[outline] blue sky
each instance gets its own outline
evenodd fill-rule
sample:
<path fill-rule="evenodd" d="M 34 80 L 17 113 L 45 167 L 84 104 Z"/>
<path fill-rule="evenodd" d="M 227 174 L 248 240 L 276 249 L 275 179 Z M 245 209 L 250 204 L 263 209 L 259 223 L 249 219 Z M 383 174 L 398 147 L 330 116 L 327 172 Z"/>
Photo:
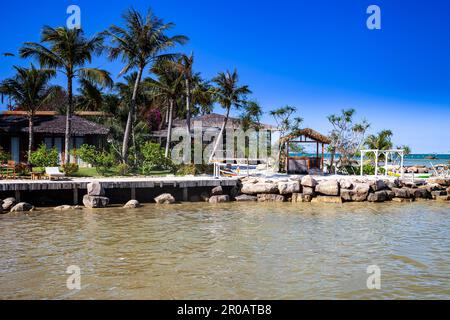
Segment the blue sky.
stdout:
<path fill-rule="evenodd" d="M 450 1 L 400 0 L 352 0 L 326 1 L 289 0 L 270 1 L 220 0 L 207 2 L 202 0 L 180 1 L 161 0 L 149 1 L 72 1 L 54 0 L 48 1 L 11 1 L 3 3 L 0 18 L 1 41 L 0 52 L 16 52 L 24 41 L 38 41 L 42 25 L 63 26 L 67 18 L 66 9 L 71 3 L 81 6 L 82 25 L 88 35 L 103 30 L 113 23 L 120 24 L 122 12 L 131 5 L 144 12 L 150 6 L 160 18 L 177 23 L 173 33 L 189 35 L 190 43 L 179 50 L 185 52 L 195 52 L 197 70 L 209 79 L 219 71 L 237 68 L 242 82 L 249 85 L 253 92 L 252 98 L 256 99 L 266 111 L 289 104 L 297 107 L 306 125 L 326 134 L 330 129 L 326 116 L 346 108 L 356 108 L 358 118 L 366 118 L 372 125 L 371 131 L 375 132 L 385 128 L 394 130 L 394 143 L 410 145 L 415 153 L 438 152 L 450 153 Z M 366 26 L 366 8 L 373 3 L 381 7 L 382 30 L 368 30 Z M 0 80 L 12 75 L 12 65 L 30 63 L 19 59 L 0 56 Z M 110 62 L 103 58 L 97 58 L 92 65 L 108 69 L 115 78 L 121 67 L 120 61 Z M 264 121 L 271 122 L 270 117 L 266 115 Z"/>

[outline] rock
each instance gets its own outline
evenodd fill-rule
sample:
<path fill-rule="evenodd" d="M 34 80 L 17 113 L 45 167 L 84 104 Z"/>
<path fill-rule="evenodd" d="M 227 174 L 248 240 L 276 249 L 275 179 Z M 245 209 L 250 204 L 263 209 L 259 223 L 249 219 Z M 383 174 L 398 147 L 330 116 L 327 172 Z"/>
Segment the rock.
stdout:
<path fill-rule="evenodd" d="M 432 191 L 431 194 L 431 198 L 436 200 L 438 197 L 447 195 L 447 192 L 443 190 L 439 191 Z"/>
<path fill-rule="evenodd" d="M 285 201 L 285 197 L 283 195 L 275 194 L 258 194 L 257 197 L 257 201 L 260 202 L 283 202 Z"/>
<path fill-rule="evenodd" d="M 53 209 L 56 211 L 61 211 L 78 210 L 82 210 L 82 207 L 78 206 L 64 205 L 60 205 L 62 206 L 58 206 Z"/>
<path fill-rule="evenodd" d="M 349 180 L 343 179 L 339 181 L 340 187 L 344 189 L 352 189 L 353 187 L 353 183 Z"/>
<path fill-rule="evenodd" d="M 246 184 L 248 183 L 243 184 L 243 186 L 241 190 L 242 193 L 247 194 L 255 195 L 256 194 L 271 194 L 278 193 L 278 188 L 277 184 L 271 183 L 261 183 L 259 182 L 255 184 Z"/>
<path fill-rule="evenodd" d="M 392 181 L 388 181 L 386 184 L 389 189 L 397 188 L 401 187 L 401 183 L 399 179 L 396 179 Z"/>
<path fill-rule="evenodd" d="M 314 188 L 317 184 L 317 182 L 312 176 L 308 175 L 306 176 L 304 176 L 301 181 L 301 185 L 304 186 Z"/>
<path fill-rule="evenodd" d="M 223 203 L 228 202 L 230 201 L 230 197 L 227 195 L 215 195 L 209 198 L 209 203 Z"/>
<path fill-rule="evenodd" d="M 318 193 L 325 195 L 334 196 L 338 196 L 339 194 L 339 184 L 337 180 L 325 180 L 323 181 L 322 181 L 316 186 L 315 191 Z"/>
<path fill-rule="evenodd" d="M 16 199 L 12 197 L 10 197 L 5 199 L 4 198 L 2 206 L 3 210 L 8 211 L 17 203 Z"/>
<path fill-rule="evenodd" d="M 382 180 L 374 180 L 376 181 L 372 181 L 370 186 L 372 191 L 374 192 L 383 190 L 387 188 L 387 187 L 384 181 Z"/>
<path fill-rule="evenodd" d="M 235 198 L 235 197 L 240 195 L 241 191 L 242 185 L 239 184 L 231 188 L 230 192 L 230 196 L 233 198 Z"/>
<path fill-rule="evenodd" d="M 385 190 L 387 196 L 387 200 L 391 200 L 395 197 L 395 193 L 391 190 Z"/>
<path fill-rule="evenodd" d="M 83 198 L 83 203 L 86 208 L 105 208 L 109 203 L 109 198 L 104 197 L 100 196 L 95 196 L 85 195 Z"/>
<path fill-rule="evenodd" d="M 444 202 L 450 201 L 450 195 L 440 195 L 442 196 L 437 196 L 436 199 L 438 201 L 446 201 Z"/>
<path fill-rule="evenodd" d="M 87 194 L 90 196 L 104 196 L 105 194 L 104 190 L 101 185 L 100 182 L 96 181 L 94 181 L 87 184 Z"/>
<path fill-rule="evenodd" d="M 410 189 L 409 191 L 411 196 L 415 198 L 429 199 L 430 197 L 430 193 L 425 189 L 419 188 L 417 189 Z"/>
<path fill-rule="evenodd" d="M 167 193 L 160 195 L 154 199 L 157 204 L 171 204 L 175 203 L 175 199 L 171 194 Z"/>
<path fill-rule="evenodd" d="M 428 183 L 432 183 L 447 187 L 450 186 L 450 178 L 434 178 L 429 180 L 428 179 Z"/>
<path fill-rule="evenodd" d="M 255 196 L 248 195 L 242 194 L 244 195 L 240 195 L 236 197 L 235 196 L 235 200 L 238 202 L 248 202 L 257 201 L 257 197 Z"/>
<path fill-rule="evenodd" d="M 294 203 L 298 203 L 311 202 L 312 198 L 312 196 L 310 195 L 306 195 L 302 193 L 293 193 L 292 196 L 291 201 Z"/>
<path fill-rule="evenodd" d="M 9 211 L 14 212 L 21 212 L 30 211 L 34 210 L 34 206 L 33 206 L 30 204 L 25 202 L 21 202 L 19 203 L 18 203 Z"/>
<path fill-rule="evenodd" d="M 383 202 L 387 200 L 387 195 L 385 191 L 384 190 L 382 191 L 377 191 L 374 193 L 370 193 L 368 196 L 367 201 L 372 202 Z"/>
<path fill-rule="evenodd" d="M 300 183 L 297 181 L 293 181 L 289 182 L 280 182 L 278 183 L 278 187 L 279 193 L 283 195 L 295 193 L 299 193 L 301 191 L 300 187 Z"/>
<path fill-rule="evenodd" d="M 315 193 L 314 188 L 310 187 L 303 186 L 302 188 L 302 192 L 304 195 L 315 196 Z"/>
<path fill-rule="evenodd" d="M 351 201 L 362 202 L 366 200 L 368 196 L 370 188 L 370 185 L 367 183 L 358 183 L 356 184 L 355 184 L 353 189 L 341 189 L 340 194 L 341 194 L 341 198 L 345 201 Z"/>
<path fill-rule="evenodd" d="M 442 186 L 438 184 L 432 183 L 427 183 L 426 185 L 418 187 L 421 188 L 426 189 L 427 191 L 431 193 L 433 191 L 438 191 L 446 189 Z"/>
<path fill-rule="evenodd" d="M 413 202 L 414 200 L 415 199 L 407 198 L 401 198 L 396 197 L 392 198 L 392 201 L 401 203 L 408 202 Z"/>
<path fill-rule="evenodd" d="M 341 204 L 342 202 L 342 198 L 339 196 L 318 196 L 315 198 L 313 198 L 311 202 L 314 203 L 337 203 Z"/>
<path fill-rule="evenodd" d="M 297 182 L 301 183 L 301 181 L 303 177 L 298 175 L 293 175 L 289 177 L 289 180 L 293 181 L 297 181 Z"/>
<path fill-rule="evenodd" d="M 140 205 L 139 201 L 135 200 L 131 200 L 129 201 L 125 204 L 123 208 L 128 209 L 133 209 L 141 207 L 141 203 Z"/>
<path fill-rule="evenodd" d="M 223 190 L 221 186 L 218 186 L 216 187 L 211 190 L 211 194 L 214 196 L 221 195 L 223 194 Z"/>
<path fill-rule="evenodd" d="M 390 191 L 394 192 L 394 196 L 398 198 L 411 198 L 410 193 L 408 188 L 394 188 Z"/>

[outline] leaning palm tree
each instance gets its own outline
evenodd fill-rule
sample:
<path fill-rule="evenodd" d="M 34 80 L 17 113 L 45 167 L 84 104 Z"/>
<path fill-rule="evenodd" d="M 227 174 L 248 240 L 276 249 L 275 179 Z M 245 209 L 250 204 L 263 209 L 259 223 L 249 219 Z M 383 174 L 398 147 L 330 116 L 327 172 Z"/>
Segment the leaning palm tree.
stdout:
<path fill-rule="evenodd" d="M 226 127 L 232 106 L 238 109 L 244 106 L 245 102 L 245 98 L 247 94 L 251 93 L 247 85 L 242 86 L 238 86 L 239 78 L 236 68 L 231 74 L 229 70 L 225 73 L 221 72 L 212 81 L 216 84 L 216 100 L 226 111 L 224 120 L 221 129 L 217 138 L 216 139 L 212 152 L 208 161 L 212 161 L 216 152 Z"/>
<path fill-rule="evenodd" d="M 183 44 L 187 42 L 188 38 L 181 35 L 169 36 L 165 33 L 175 26 L 173 23 L 166 23 L 161 19 L 156 17 L 150 9 L 145 17 L 133 9 L 129 9 L 123 15 L 125 22 L 125 28 L 113 25 L 104 33 L 111 38 L 112 45 L 109 49 L 109 55 L 112 60 L 120 57 L 125 64 L 124 68 L 120 71 L 119 76 L 124 74 L 133 69 L 137 69 L 137 74 L 128 114 L 124 135 L 122 150 L 122 158 L 124 163 L 127 163 L 129 142 L 132 129 L 132 123 L 135 116 L 136 99 L 139 85 L 141 81 L 144 70 L 148 65 L 152 65 L 156 60 L 173 58 L 174 54 L 163 54 L 164 51 L 178 44 Z"/>
<path fill-rule="evenodd" d="M 34 141 L 33 126 L 35 113 L 52 98 L 52 94 L 55 88 L 49 85 L 49 80 L 56 75 L 56 71 L 49 69 L 36 69 L 33 64 L 29 69 L 21 67 L 15 66 L 16 74 L 14 77 L 2 81 L 0 85 L 0 93 L 7 95 L 15 101 L 17 107 L 27 112 L 29 124 L 28 162 L 30 159 Z"/>
<path fill-rule="evenodd" d="M 88 40 L 81 29 L 70 29 L 63 27 L 53 28 L 46 25 L 41 32 L 41 41 L 43 44 L 31 42 L 26 42 L 20 50 L 21 57 L 35 57 L 40 62 L 41 66 L 56 70 L 65 75 L 67 79 L 67 85 L 68 103 L 66 111 L 65 150 L 64 163 L 69 163 L 69 150 L 71 134 L 71 118 L 73 110 L 73 81 L 75 78 L 86 79 L 104 86 L 112 86 L 112 81 L 107 71 L 96 68 L 89 68 L 84 66 L 91 62 L 93 54 L 100 54 L 103 48 L 103 37 L 97 34 Z M 48 47 L 44 46 L 46 43 Z"/>
<path fill-rule="evenodd" d="M 164 61 L 161 61 L 152 68 L 152 73 L 156 74 L 159 77 L 157 79 L 147 78 L 145 81 L 145 85 L 153 95 L 155 97 L 163 98 L 168 104 L 168 123 L 167 136 L 165 150 L 165 157 L 168 158 L 172 132 L 172 126 L 175 102 L 180 95 L 183 88 L 182 86 L 183 74 L 181 73 L 170 64 Z"/>

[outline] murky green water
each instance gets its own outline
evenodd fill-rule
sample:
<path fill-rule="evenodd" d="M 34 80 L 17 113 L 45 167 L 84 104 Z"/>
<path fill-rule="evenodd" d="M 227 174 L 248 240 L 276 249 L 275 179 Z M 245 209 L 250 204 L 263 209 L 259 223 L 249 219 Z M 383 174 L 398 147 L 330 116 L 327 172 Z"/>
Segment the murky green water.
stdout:
<path fill-rule="evenodd" d="M 187 204 L 163 207 L 152 204 L 138 210 L 108 209 L 100 211 L 79 211 L 59 213 L 48 210 L 41 210 L 29 216 L 0 216 L 0 298 L 65 299 L 303 299 L 441 298 L 450 299 L 450 204 L 426 202 L 409 204 L 347 204 L 343 205 L 277 204 L 231 204 L 212 206 L 205 204 Z M 66 268 L 75 264 L 81 268 L 81 291 L 69 291 L 66 286 Z M 368 276 L 366 270 L 369 265 L 377 265 L 381 270 L 381 290 L 368 290 L 366 284 Z"/>

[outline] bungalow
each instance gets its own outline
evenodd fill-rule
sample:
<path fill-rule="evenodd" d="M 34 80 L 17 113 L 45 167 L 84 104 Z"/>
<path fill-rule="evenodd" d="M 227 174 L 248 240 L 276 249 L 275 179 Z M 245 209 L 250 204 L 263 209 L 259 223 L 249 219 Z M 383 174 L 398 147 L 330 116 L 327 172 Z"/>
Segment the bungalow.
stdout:
<path fill-rule="evenodd" d="M 27 161 L 28 137 L 28 128 L 29 124 L 28 119 L 23 113 L 17 112 L 4 112 L 0 117 L 0 145 L 3 151 L 9 153 L 12 160 L 18 163 Z M 39 112 L 34 119 L 34 148 L 43 143 L 50 147 L 54 147 L 58 150 L 60 163 L 64 158 L 64 149 L 65 125 L 66 117 L 62 115 L 57 115 L 51 112 Z M 78 116 L 72 116 L 72 126 L 71 149 L 77 149 L 83 144 L 89 144 L 101 147 L 105 142 L 109 132 L 109 128 Z M 70 161 L 82 165 L 81 160 L 71 155 Z"/>

